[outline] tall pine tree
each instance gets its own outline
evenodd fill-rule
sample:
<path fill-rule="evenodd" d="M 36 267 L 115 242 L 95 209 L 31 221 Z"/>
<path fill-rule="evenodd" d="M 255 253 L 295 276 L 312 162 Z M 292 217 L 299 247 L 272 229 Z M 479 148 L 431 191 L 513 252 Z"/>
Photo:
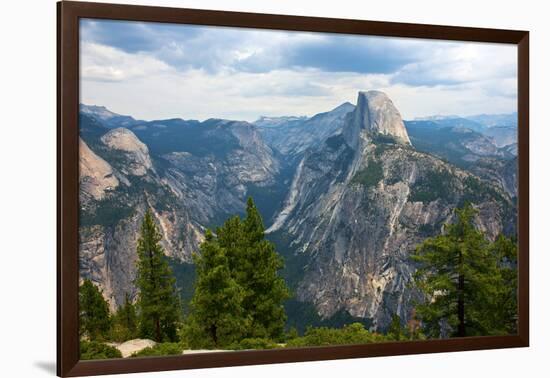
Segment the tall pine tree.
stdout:
<path fill-rule="evenodd" d="M 217 230 L 218 237 L 220 246 L 226 250 L 229 262 L 230 269 L 237 282 L 244 290 L 243 306 L 245 313 L 253 319 L 247 334 L 248 337 L 258 337 L 274 339 L 278 339 L 283 336 L 286 317 L 283 305 L 284 300 L 289 297 L 289 291 L 283 279 L 278 275 L 278 271 L 283 268 L 283 260 L 277 253 L 273 244 L 265 239 L 263 220 L 251 197 L 247 199 L 246 217 L 242 221 L 237 217 L 233 217 Z"/>
<path fill-rule="evenodd" d="M 205 235 L 205 240 L 200 246 L 200 255 L 195 254 L 194 259 L 197 277 L 195 285 L 195 292 L 191 302 L 191 313 L 185 325 L 186 338 L 191 346 L 195 348 L 223 347 L 239 340 L 245 336 L 245 332 L 250 323 L 242 306 L 244 295 L 244 291 L 232 276 L 225 250 L 219 244 L 209 229 Z"/>
<path fill-rule="evenodd" d="M 80 336 L 86 337 L 92 340 L 103 340 L 107 338 L 111 325 L 111 321 L 108 304 L 103 297 L 101 292 L 89 279 L 85 279 L 79 289 L 79 314 Z"/>
<path fill-rule="evenodd" d="M 176 288 L 176 281 L 165 257 L 163 249 L 160 244 L 162 237 L 156 226 L 151 212 L 147 211 L 143 220 L 137 246 L 138 261 L 136 283 L 139 290 L 138 302 L 139 308 L 139 335 L 144 338 L 150 338 L 158 342 L 177 340 L 177 329 L 181 312 L 179 295 Z"/>
<path fill-rule="evenodd" d="M 474 218 L 477 212 L 469 203 L 464 208 L 456 210 L 456 222 L 446 225 L 442 235 L 425 240 L 418 248 L 412 257 L 419 265 L 415 278 L 416 285 L 425 295 L 426 301 L 416 307 L 417 314 L 422 321 L 424 330 L 428 337 L 456 336 L 459 337 L 509 333 L 514 322 L 512 311 L 515 312 L 515 289 L 509 285 L 514 285 L 515 265 L 515 246 L 504 237 L 499 238 L 496 243 L 490 243 L 474 225 Z"/>

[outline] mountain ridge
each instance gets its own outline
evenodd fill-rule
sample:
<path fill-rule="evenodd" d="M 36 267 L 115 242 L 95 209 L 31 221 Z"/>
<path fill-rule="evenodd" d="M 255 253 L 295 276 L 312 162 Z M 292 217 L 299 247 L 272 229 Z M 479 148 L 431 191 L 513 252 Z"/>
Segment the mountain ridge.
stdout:
<path fill-rule="evenodd" d="M 146 208 L 151 208 L 164 237 L 163 245 L 169 256 L 183 263 L 191 263 L 191 252 L 197 251 L 206 228 L 218 225 L 231 215 L 243 213 L 246 196 L 253 195 L 267 225 L 269 235 L 289 242 L 278 241 L 277 248 L 291 261 L 301 261 L 291 268 L 298 300 L 312 304 L 323 320 L 343 311 L 353 317 L 367 319 L 374 329 L 384 329 L 395 312 L 405 320 L 411 317 L 411 304 L 418 294 L 406 288 L 414 269 L 407 257 L 415 243 L 438 232 L 444 223 L 452 219 L 452 209 L 467 199 L 473 200 L 480 212 L 478 225 L 493 238 L 498 232 L 513 233 L 514 205 L 511 200 L 514 190 L 513 164 L 497 155 L 480 155 L 479 164 L 468 170 L 459 168 L 434 154 L 418 151 L 399 112 L 387 95 L 377 91 L 361 91 L 357 98 L 358 106 L 346 102 L 329 111 L 309 117 L 290 117 L 263 119 L 277 124 L 261 124 L 212 118 L 203 122 L 179 119 L 133 122 L 123 129 L 96 115 L 81 113 L 81 135 L 85 160 L 101 165 L 98 175 L 87 174 L 88 186 L 81 184 L 82 217 L 81 230 L 81 274 L 100 285 L 112 306 L 121 305 L 126 293 L 135 296 L 133 264 L 137 231 Z M 498 165 L 486 159 L 497 159 Z M 391 292 L 400 292 L 395 299 Z"/>

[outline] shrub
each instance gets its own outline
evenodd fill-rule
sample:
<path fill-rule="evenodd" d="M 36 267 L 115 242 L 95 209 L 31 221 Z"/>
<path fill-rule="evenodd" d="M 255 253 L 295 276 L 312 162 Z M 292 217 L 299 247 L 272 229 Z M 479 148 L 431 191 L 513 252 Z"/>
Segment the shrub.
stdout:
<path fill-rule="evenodd" d="M 80 359 L 83 360 L 110 359 L 108 358 L 122 358 L 122 355 L 120 351 L 114 347 L 103 343 L 92 341 L 80 341 Z"/>
<path fill-rule="evenodd" d="M 365 329 L 363 325 L 359 323 L 352 323 L 340 329 L 323 327 L 315 328 L 308 328 L 303 337 L 299 337 L 287 341 L 287 347 L 323 346 L 350 344 L 362 344 L 383 341 L 385 341 L 385 337 L 382 334 L 372 333 Z"/>
<path fill-rule="evenodd" d="M 231 344 L 228 349 L 234 350 L 257 349 L 273 349 L 279 346 L 271 340 L 263 338 L 245 338 L 239 342 Z"/>
<path fill-rule="evenodd" d="M 428 203 L 440 199 L 447 200 L 452 196 L 454 183 L 452 174 L 448 171 L 444 169 L 435 169 L 429 171 L 412 186 L 409 198 L 412 202 L 419 202 Z"/>
<path fill-rule="evenodd" d="M 369 159 L 367 167 L 357 172 L 351 180 L 352 184 L 359 184 L 368 187 L 374 186 L 378 184 L 383 178 L 383 170 L 381 162 Z"/>
<path fill-rule="evenodd" d="M 132 357 L 160 356 L 175 355 L 181 355 L 185 346 L 184 344 L 180 343 L 172 343 L 166 342 L 168 343 L 159 343 L 152 347 L 145 348 L 138 352 L 133 353 L 131 356 Z"/>

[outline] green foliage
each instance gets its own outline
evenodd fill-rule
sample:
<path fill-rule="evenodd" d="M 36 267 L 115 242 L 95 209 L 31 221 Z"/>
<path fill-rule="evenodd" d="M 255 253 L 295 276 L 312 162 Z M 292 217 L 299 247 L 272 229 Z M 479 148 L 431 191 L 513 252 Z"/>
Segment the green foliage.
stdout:
<path fill-rule="evenodd" d="M 79 289 L 79 314 L 80 328 L 79 332 L 81 337 L 86 337 L 92 340 L 102 340 L 106 339 L 110 330 L 111 324 L 109 309 L 108 305 L 99 289 L 89 280 L 85 279 Z"/>
<path fill-rule="evenodd" d="M 399 341 L 408 339 L 407 338 L 406 333 L 404 329 L 401 324 L 401 320 L 399 316 L 394 314 L 391 321 L 389 328 L 387 332 L 387 337 L 393 340 Z"/>
<path fill-rule="evenodd" d="M 217 230 L 218 239 L 221 247 L 226 250 L 230 269 L 237 282 L 244 290 L 243 307 L 246 314 L 250 316 L 252 321 L 247 332 L 247 337 L 277 339 L 283 336 L 286 317 L 284 310 L 283 303 L 289 296 L 289 291 L 284 281 L 277 273 L 284 267 L 283 260 L 275 250 L 274 244 L 265 239 L 263 220 L 252 199 L 248 198 L 246 212 L 246 217 L 242 221 L 236 217 L 232 218 Z"/>
<path fill-rule="evenodd" d="M 470 202 L 480 202 L 487 199 L 491 199 L 495 200 L 503 206 L 508 202 L 498 190 L 494 187 L 474 176 L 469 176 L 463 181 L 464 187 L 464 200 Z"/>
<path fill-rule="evenodd" d="M 291 347 L 322 346 L 353 344 L 364 344 L 368 343 L 386 341 L 386 337 L 380 334 L 372 333 L 365 329 L 363 325 L 359 323 L 352 323 L 339 329 L 323 327 L 307 329 L 304 336 L 288 340 L 286 346 Z"/>
<path fill-rule="evenodd" d="M 126 295 L 124 304 L 119 308 L 113 318 L 113 325 L 111 331 L 111 339 L 118 342 L 134 339 L 138 337 L 138 330 L 137 315 L 135 305 L 130 300 L 128 295 Z"/>
<path fill-rule="evenodd" d="M 376 144 L 387 144 L 391 145 L 397 143 L 396 139 L 394 136 L 380 133 L 375 133 L 377 134 L 372 135 L 372 141 Z"/>
<path fill-rule="evenodd" d="M 173 343 L 167 342 L 165 343 L 159 343 L 153 346 L 154 347 L 149 347 L 145 348 L 140 351 L 133 353 L 130 357 L 134 358 L 137 357 L 165 356 L 172 355 L 182 355 L 185 345 L 181 343 Z"/>
<path fill-rule="evenodd" d="M 106 344 L 94 341 L 80 341 L 80 360 L 94 360 L 116 358 L 122 358 L 121 352 L 116 348 Z"/>
<path fill-rule="evenodd" d="M 180 261 L 174 258 L 167 258 L 170 267 L 176 279 L 176 284 L 179 290 L 181 300 L 182 310 L 185 317 L 190 313 L 190 303 L 194 293 L 194 283 L 196 280 L 196 269 L 194 263 Z"/>
<path fill-rule="evenodd" d="M 376 186 L 383 178 L 383 168 L 381 162 L 373 159 L 369 159 L 367 167 L 357 172 L 354 176 L 351 181 L 352 184 L 359 184 L 367 187 Z"/>
<path fill-rule="evenodd" d="M 368 319 L 359 318 L 351 316 L 344 308 L 328 318 L 323 318 L 319 315 L 315 306 L 310 302 L 303 302 L 291 297 L 289 300 L 285 301 L 285 311 L 288 318 L 287 326 L 295 329 L 298 334 L 303 334 L 308 327 L 317 327 L 340 328 L 347 324 L 356 323 L 360 323 L 368 328 L 373 323 Z"/>
<path fill-rule="evenodd" d="M 428 337 L 497 335 L 515 332 L 516 322 L 516 286 L 515 277 L 516 245 L 510 240 L 500 236 L 493 244 L 486 240 L 481 232 L 474 227 L 475 209 L 468 203 L 464 208 L 456 210 L 456 222 L 445 226 L 443 235 L 428 239 L 418 246 L 413 258 L 419 265 L 415 278 L 416 285 L 424 294 L 427 300 L 416 307 L 416 311 L 422 321 L 424 330 Z"/>
<path fill-rule="evenodd" d="M 276 253 L 273 244 L 264 238 L 264 228 L 261 216 L 251 198 L 248 199 L 246 213 L 246 217 L 242 220 L 237 216 L 231 218 L 216 230 L 216 238 L 210 231 L 201 247 L 201 255 L 195 257 L 197 272 L 197 280 L 195 284 L 195 293 L 191 303 L 191 314 L 185 326 L 185 336 L 193 346 L 205 347 L 210 346 L 226 346 L 234 343 L 243 338 L 261 338 L 277 340 L 283 337 L 284 327 L 286 318 L 283 306 L 283 302 L 289 295 L 285 282 L 277 273 L 283 266 L 282 258 Z"/>
<path fill-rule="evenodd" d="M 132 205 L 128 204 L 126 200 L 122 200 L 120 196 L 107 195 L 107 197 L 97 202 L 95 207 L 93 210 L 85 211 L 80 210 L 80 226 L 87 226 L 100 225 L 108 227 L 116 225 L 119 221 L 132 215 L 134 210 Z"/>
<path fill-rule="evenodd" d="M 500 235 L 489 247 L 489 253 L 496 260 L 497 264 L 498 277 L 496 277 L 498 284 L 494 286 L 491 301 L 491 311 L 487 315 L 493 318 L 489 320 L 490 324 L 498 325 L 492 332 L 496 334 L 507 333 L 513 334 L 517 332 L 517 244 L 513 239 Z"/>
<path fill-rule="evenodd" d="M 177 290 L 175 284 L 175 279 L 164 255 L 163 249 L 159 244 L 162 238 L 154 221 L 151 213 L 147 210 L 142 224 L 137 246 L 138 259 L 136 284 L 139 290 L 138 302 L 139 310 L 139 337 L 152 339 L 158 342 L 167 341 L 175 341 L 177 337 L 177 328 L 180 318 L 181 309 Z"/>
<path fill-rule="evenodd" d="M 262 349 L 273 349 L 279 347 L 279 345 L 275 343 L 271 340 L 263 338 L 245 338 L 236 343 L 231 344 L 227 349 L 234 350 L 241 350 Z"/>
<path fill-rule="evenodd" d="M 211 232 L 207 231 L 204 241 L 201 245 L 201 255 L 193 255 L 196 266 L 197 278 L 195 285 L 195 292 L 191 304 L 191 313 L 184 325 L 183 333 L 191 348 L 206 348 L 217 347 L 233 343 L 241 339 L 250 323 L 243 308 L 244 290 L 236 281 L 231 273 L 226 252 L 219 244 Z"/>
<path fill-rule="evenodd" d="M 410 201 L 427 203 L 439 199 L 448 199 L 452 194 L 452 189 L 453 175 L 445 169 L 435 169 L 429 171 L 414 184 L 411 189 L 411 193 L 409 197 Z"/>
<path fill-rule="evenodd" d="M 288 331 L 286 335 L 285 336 L 285 340 L 295 339 L 296 338 L 300 336 L 297 329 L 295 327 L 291 327 Z"/>

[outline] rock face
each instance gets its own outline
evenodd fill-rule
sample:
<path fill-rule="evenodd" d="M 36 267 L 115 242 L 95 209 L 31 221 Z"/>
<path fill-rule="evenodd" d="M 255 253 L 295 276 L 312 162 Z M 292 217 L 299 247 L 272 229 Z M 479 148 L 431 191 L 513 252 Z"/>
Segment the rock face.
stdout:
<path fill-rule="evenodd" d="M 354 110 L 355 106 L 349 103 L 345 103 L 328 112 L 320 113 L 310 118 L 302 117 L 291 117 L 269 118 L 264 117 L 255 122 L 267 143 L 279 152 L 286 158 L 292 159 L 301 156 L 308 148 L 319 144 L 332 135 L 341 128 L 347 114 Z"/>
<path fill-rule="evenodd" d="M 505 192 L 496 187 L 481 182 L 478 178 L 431 155 L 419 152 L 410 146 L 408 137 L 398 114 L 386 97 L 379 92 L 359 94 L 358 107 L 348 115 L 341 134 L 329 138 L 317 149 L 308 151 L 299 165 L 284 207 L 269 232 L 286 234 L 296 254 L 305 255 L 304 275 L 297 287 L 298 300 L 313 303 L 322 317 L 328 318 L 343 310 L 353 316 L 371 320 L 373 329 L 386 329 L 394 313 L 407 321 L 411 315 L 411 302 L 418 294 L 408 286 L 415 268 L 408 257 L 416 245 L 427 237 L 439 233 L 444 223 L 452 219 L 454 209 L 466 200 L 472 201 L 480 211 L 478 226 L 493 238 L 503 230 L 513 228 L 514 211 L 513 204 Z M 380 139 L 380 135 L 394 137 Z"/>
<path fill-rule="evenodd" d="M 385 93 L 378 91 L 369 91 L 365 92 L 359 92 L 356 109 L 353 113 L 353 121 L 351 122 L 352 128 L 346 127 L 346 136 L 353 138 L 359 135 L 358 130 L 364 129 L 372 133 L 377 133 L 394 137 L 399 143 L 409 145 L 411 144 L 404 124 L 400 114 L 393 103 Z M 348 139 L 349 145 L 355 145 L 356 141 Z"/>
<path fill-rule="evenodd" d="M 80 177 L 79 182 L 82 193 L 85 201 L 91 198 L 96 200 L 100 200 L 104 198 L 107 191 L 114 190 L 119 184 L 118 179 L 114 176 L 112 167 L 104 160 L 95 154 L 81 138 L 79 138 L 79 173 Z"/>
<path fill-rule="evenodd" d="M 108 147 L 115 150 L 122 151 L 126 156 L 128 165 L 127 163 L 124 167 L 121 167 L 122 173 L 137 176 L 144 176 L 148 170 L 152 168 L 152 164 L 147 146 L 140 141 L 131 130 L 123 128 L 117 128 L 110 131 L 101 137 L 101 141 Z"/>

